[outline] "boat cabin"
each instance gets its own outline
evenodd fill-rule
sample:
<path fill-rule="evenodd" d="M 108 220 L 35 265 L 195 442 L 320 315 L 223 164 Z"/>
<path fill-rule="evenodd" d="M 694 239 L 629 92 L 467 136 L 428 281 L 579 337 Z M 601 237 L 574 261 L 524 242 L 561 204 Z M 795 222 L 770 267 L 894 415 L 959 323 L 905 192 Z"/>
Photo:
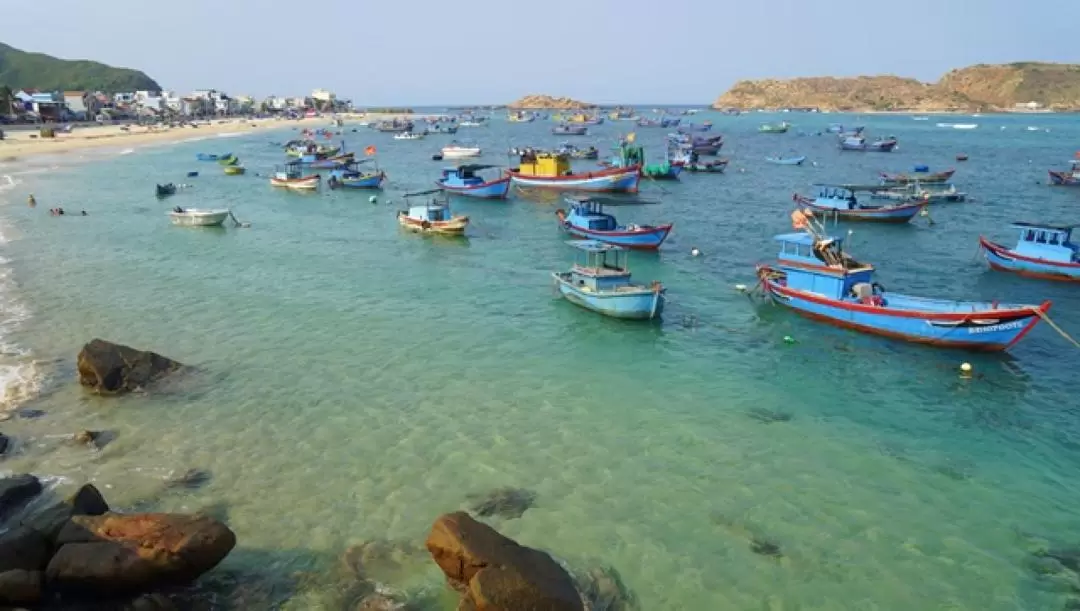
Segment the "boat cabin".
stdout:
<path fill-rule="evenodd" d="M 583 196 L 569 196 L 564 199 L 570 208 L 571 223 L 593 231 L 617 231 L 617 222 L 614 216 L 603 212 L 603 207 L 606 203 L 602 199 Z"/>
<path fill-rule="evenodd" d="M 410 205 L 407 212 L 407 216 L 412 219 L 431 222 L 448 221 L 452 218 L 449 207 L 449 197 L 442 189 L 433 189 L 427 191 L 404 194 L 405 199 L 430 197 L 426 204 L 418 205 Z"/>
<path fill-rule="evenodd" d="M 299 161 L 293 161 L 275 169 L 275 178 L 281 180 L 291 180 L 305 177 L 303 164 Z"/>
<path fill-rule="evenodd" d="M 619 154 L 614 161 L 616 166 L 623 167 L 631 167 L 636 165 L 643 166 L 645 163 L 645 156 L 643 147 L 639 146 L 633 146 L 623 141 L 617 149 Z"/>
<path fill-rule="evenodd" d="M 521 174 L 529 176 L 550 177 L 564 176 L 572 174 L 571 164 L 569 155 L 562 153 L 541 152 L 530 150 L 526 150 L 520 154 L 520 164 L 518 170 Z"/>
<path fill-rule="evenodd" d="M 1044 225 L 1022 222 L 1015 222 L 1012 226 L 1020 231 L 1020 236 L 1014 252 L 1024 256 L 1058 262 L 1077 262 L 1080 258 L 1078 246 L 1071 242 L 1071 231 L 1077 226 L 1058 226 Z"/>
<path fill-rule="evenodd" d="M 495 165 L 475 164 L 457 166 L 442 169 L 442 180 L 452 185 L 461 185 L 465 186 L 479 184 L 486 182 L 484 178 L 476 175 L 477 172 L 497 167 Z"/>
<path fill-rule="evenodd" d="M 566 243 L 581 251 L 583 255 L 573 266 L 570 272 L 570 282 L 579 289 L 593 292 L 612 291 L 628 284 L 630 274 L 627 263 L 628 251 L 621 247 L 592 240 L 570 241 Z"/>
<path fill-rule="evenodd" d="M 786 273 L 787 288 L 815 293 L 833 299 L 843 299 L 860 292 L 855 289 L 855 285 L 872 285 L 873 266 L 858 262 L 842 250 L 842 239 L 825 236 L 814 236 L 807 233 L 791 233 L 774 236 L 782 245 L 778 257 L 778 267 Z"/>

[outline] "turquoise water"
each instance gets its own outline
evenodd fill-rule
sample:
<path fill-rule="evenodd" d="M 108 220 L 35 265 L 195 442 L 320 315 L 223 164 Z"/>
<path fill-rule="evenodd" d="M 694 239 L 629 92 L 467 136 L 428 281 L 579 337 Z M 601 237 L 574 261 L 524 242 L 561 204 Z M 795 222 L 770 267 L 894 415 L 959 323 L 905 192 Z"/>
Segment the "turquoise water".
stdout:
<path fill-rule="evenodd" d="M 294 609 L 332 608 L 339 554 L 347 545 L 377 538 L 421 542 L 436 515 L 465 506 L 468 495 L 507 485 L 536 491 L 538 504 L 518 519 L 492 521 L 503 533 L 579 565 L 598 563 L 615 566 L 644 609 L 929 609 L 998 610 L 1062 608 L 1068 593 L 1027 570 L 1033 538 L 1078 542 L 1076 470 L 1080 449 L 1074 388 L 1076 350 L 1042 324 L 1008 356 L 978 356 L 911 346 L 834 329 L 750 300 L 732 286 L 753 283 L 753 266 L 776 253 L 770 236 L 788 230 L 791 193 L 815 181 L 862 182 L 924 162 L 940 170 L 965 151 L 955 182 L 975 200 L 932 209 L 933 227 L 921 220 L 904 227 L 855 226 L 851 249 L 879 267 L 880 281 L 891 289 L 933 296 L 1055 303 L 1050 315 L 1080 336 L 1077 288 L 996 274 L 974 257 L 979 233 L 1011 243 L 1007 222 L 1019 219 L 1065 222 L 1075 219 L 1080 192 L 1045 187 L 1046 168 L 1063 166 L 1077 145 L 1080 120 L 1064 116 L 979 117 L 980 129 L 963 133 L 903 117 L 784 116 L 797 125 L 787 135 L 758 135 L 757 124 L 777 117 L 700 117 L 713 119 L 728 139 L 729 174 L 644 184 L 644 195 L 664 203 L 622 213 L 628 222 L 675 221 L 675 231 L 659 254 L 631 256 L 635 278 L 664 281 L 672 298 L 660 325 L 607 320 L 554 298 L 548 276 L 574 257 L 553 223 L 558 200 L 454 203 L 474 220 L 467 241 L 431 239 L 400 232 L 394 218 L 404 191 L 429 187 L 442 165 L 429 158 L 450 136 L 403 143 L 362 128 L 345 136 L 354 151 L 375 143 L 391 184 L 372 205 L 366 193 L 295 194 L 271 190 L 266 180 L 289 130 L 37 162 L 40 174 L 9 166 L 16 184 L 2 193 L 4 353 L 11 399 L 47 415 L 2 424 L 20 440 L 20 454 L 0 467 L 98 483 L 115 505 L 174 510 L 211 509 L 228 518 L 241 543 L 222 571 L 265 576 Z M 148 395 L 106 400 L 88 396 L 72 382 L 76 351 L 93 336 L 152 349 L 200 369 Z M 496 123 L 469 132 L 497 164 L 511 145 L 553 145 L 549 123 Z M 839 154 L 831 137 L 808 135 L 835 121 L 864 124 L 873 135 L 897 134 L 902 146 L 895 154 Z M 169 226 L 165 213 L 173 205 L 231 208 L 250 229 L 193 230 Z M 441 573 L 429 562 L 391 585 L 419 598 L 443 592 Z M 225 178 L 216 165 L 193 162 L 195 152 L 229 150 L 243 158 L 249 175 Z M 118 438 L 98 454 L 69 445 L 62 437 L 80 429 L 110 429 Z M 201 490 L 162 492 L 163 479 L 190 468 L 206 469 L 213 477 Z M 793 149 L 818 166 L 778 167 L 762 158 Z M 576 143 L 608 145 L 624 125 L 602 125 Z M 195 184 L 164 203 L 152 197 L 156 181 Z M 753 553 L 754 538 L 779 543 L 781 559 Z M 656 153 L 665 130 L 639 129 L 639 141 Z M 50 218 L 53 205 L 89 210 L 88 217 Z M 789 421 L 763 423 L 753 410 L 787 413 Z M 962 381 L 956 370 L 966 359 L 978 377 Z M 450 596 L 436 597 L 430 608 L 454 608 Z M 37 210 L 24 206 L 28 191 L 38 198 Z"/>

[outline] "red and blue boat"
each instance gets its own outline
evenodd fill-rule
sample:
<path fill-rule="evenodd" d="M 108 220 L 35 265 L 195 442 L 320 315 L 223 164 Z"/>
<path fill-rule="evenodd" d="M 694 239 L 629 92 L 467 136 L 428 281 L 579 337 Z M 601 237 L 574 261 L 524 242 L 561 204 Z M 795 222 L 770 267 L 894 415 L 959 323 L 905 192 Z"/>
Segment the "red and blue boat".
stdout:
<path fill-rule="evenodd" d="M 447 192 L 463 196 L 492 199 L 505 199 L 509 191 L 511 179 L 509 175 L 500 174 L 498 178 L 489 180 L 477 175 L 478 172 L 498 167 L 493 165 L 472 164 L 443 169 L 441 178 L 436 180 L 436 184 Z"/>
<path fill-rule="evenodd" d="M 980 236 L 980 245 L 991 268 L 995 270 L 1015 273 L 1024 276 L 1050 280 L 1080 282 L 1080 248 L 1071 241 L 1071 232 L 1076 226 L 1059 226 L 1021 222 L 1016 222 L 1011 226 L 1021 232 L 1016 246 L 1011 249 Z"/>
<path fill-rule="evenodd" d="M 1050 308 L 1051 303 L 1046 301 L 1039 305 L 933 299 L 893 293 L 874 281 L 872 266 L 855 260 L 843 250 L 841 239 L 808 233 L 780 234 L 774 238 L 782 244 L 777 263 L 758 266 L 757 273 L 766 295 L 775 302 L 810 318 L 866 333 L 930 345 L 979 351 L 1003 351 L 1017 343 L 1034 327 Z"/>
<path fill-rule="evenodd" d="M 630 224 L 620 226 L 613 215 L 604 212 L 604 207 L 613 207 L 645 204 L 650 202 L 578 196 L 565 198 L 570 212 L 560 209 L 556 213 L 560 227 L 573 236 L 639 250 L 657 250 L 670 233 L 674 224 L 669 223 L 657 226 Z"/>
<path fill-rule="evenodd" d="M 532 150 L 527 150 L 521 153 L 519 167 L 507 171 L 513 183 L 522 187 L 526 187 L 572 191 L 637 193 L 641 175 L 639 166 L 611 168 L 590 172 L 573 172 L 570 163 L 570 157 L 564 153 L 537 152 Z"/>
<path fill-rule="evenodd" d="M 796 204 L 826 217 L 851 221 L 862 221 L 896 223 L 907 223 L 929 204 L 924 200 L 912 200 L 880 205 L 869 205 L 864 202 L 860 202 L 856 194 L 860 192 L 868 192 L 887 191 L 889 187 L 877 186 L 834 185 L 816 185 L 820 191 L 814 199 L 797 193 L 793 195 L 793 200 Z"/>

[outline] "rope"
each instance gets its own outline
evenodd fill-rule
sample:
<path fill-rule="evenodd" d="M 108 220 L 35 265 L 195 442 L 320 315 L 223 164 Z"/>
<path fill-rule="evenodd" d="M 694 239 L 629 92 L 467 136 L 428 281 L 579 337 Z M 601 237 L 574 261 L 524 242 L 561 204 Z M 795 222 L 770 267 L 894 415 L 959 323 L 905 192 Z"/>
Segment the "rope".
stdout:
<path fill-rule="evenodd" d="M 1051 318 L 1040 309 L 1036 308 L 1034 311 L 1037 315 L 1068 341 L 1076 347 L 1080 349 L 1080 342 L 1078 342 L 1074 339 L 1054 322 L 1050 319 Z"/>

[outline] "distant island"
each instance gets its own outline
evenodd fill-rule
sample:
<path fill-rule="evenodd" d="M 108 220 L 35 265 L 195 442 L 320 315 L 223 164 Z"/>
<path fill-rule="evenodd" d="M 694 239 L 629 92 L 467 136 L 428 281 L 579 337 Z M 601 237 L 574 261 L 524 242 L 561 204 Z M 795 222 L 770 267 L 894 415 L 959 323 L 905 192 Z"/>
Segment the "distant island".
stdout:
<path fill-rule="evenodd" d="M 561 109 L 566 110 L 589 109 L 596 108 L 595 104 L 580 101 L 565 97 L 555 97 L 547 95 L 531 94 L 533 95 L 527 95 L 509 105 L 508 108 L 521 109 Z"/>
<path fill-rule="evenodd" d="M 39 53 L 28 52 L 0 43 L 0 86 L 15 90 L 35 89 L 45 91 L 79 90 L 113 92 L 146 91 L 161 91 L 161 86 L 152 78 L 138 70 L 112 67 L 98 62 L 86 60 L 66 60 Z"/>
<path fill-rule="evenodd" d="M 1080 65 L 1025 62 L 1001 65 L 977 65 L 951 71 L 935 83 L 924 83 L 914 79 L 895 76 L 864 76 L 849 78 L 817 77 L 776 80 L 772 79 L 739 81 L 712 105 L 718 109 L 814 109 L 824 111 L 903 111 L 926 112 L 1023 111 L 1047 110 L 1062 111 L 1080 110 Z"/>

